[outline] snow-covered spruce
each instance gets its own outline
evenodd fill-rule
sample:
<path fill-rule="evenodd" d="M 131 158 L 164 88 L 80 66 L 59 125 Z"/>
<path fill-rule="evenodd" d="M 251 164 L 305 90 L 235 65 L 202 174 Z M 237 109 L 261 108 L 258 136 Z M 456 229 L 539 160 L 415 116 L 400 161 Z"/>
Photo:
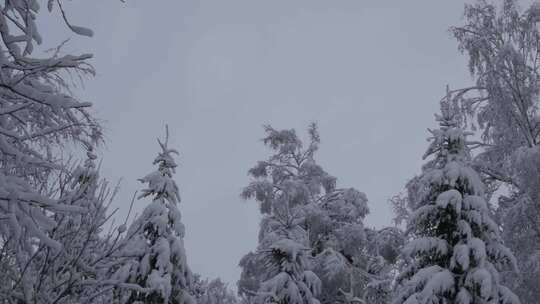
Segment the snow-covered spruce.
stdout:
<path fill-rule="evenodd" d="M 154 199 L 144 210 L 142 214 L 133 222 L 127 232 L 127 243 L 124 249 L 124 255 L 131 258 L 113 274 L 111 280 L 127 283 L 118 285 L 125 288 L 119 289 L 118 295 L 121 303 L 148 303 L 187 304 L 196 303 L 190 292 L 192 284 L 192 274 L 188 266 L 183 242 L 184 232 L 184 226 L 181 222 L 181 214 L 176 205 L 180 202 L 178 187 L 172 178 L 174 171 L 177 166 L 173 157 L 178 151 L 168 148 L 168 128 L 165 142 L 158 141 L 162 150 L 153 162 L 158 165 L 158 169 L 139 180 L 148 185 L 142 192 L 139 198 L 150 196 Z"/>
<path fill-rule="evenodd" d="M 467 138 L 468 133 L 459 128 L 450 111 L 443 103 L 443 116 L 436 116 L 441 128 L 432 131 L 431 143 L 424 157 L 433 157 L 423 167 L 421 176 L 417 179 L 419 194 L 414 202 L 414 209 L 408 220 L 407 229 L 410 239 L 401 252 L 406 264 L 397 280 L 398 284 L 394 304 L 418 304 L 437 303 L 482 304 L 494 303 L 505 304 L 520 304 L 519 299 L 507 288 L 501 284 L 498 270 L 508 265 L 515 267 L 516 260 L 509 249 L 505 247 L 499 234 L 499 226 L 492 220 L 484 195 L 484 187 L 479 176 L 471 166 Z"/>

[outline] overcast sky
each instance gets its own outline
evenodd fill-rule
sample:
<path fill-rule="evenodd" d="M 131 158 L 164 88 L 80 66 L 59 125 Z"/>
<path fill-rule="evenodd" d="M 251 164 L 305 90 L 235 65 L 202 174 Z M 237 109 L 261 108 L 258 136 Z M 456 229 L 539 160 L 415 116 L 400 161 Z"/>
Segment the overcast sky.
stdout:
<path fill-rule="evenodd" d="M 163 135 L 165 123 L 170 124 L 171 144 L 181 151 L 176 177 L 183 200 L 180 206 L 186 228 L 185 244 L 191 269 L 205 276 L 220 277 L 234 285 L 239 276 L 238 260 L 247 252 L 256 248 L 259 218 L 256 202 L 243 202 L 238 196 L 242 187 L 250 182 L 245 172 L 257 161 L 269 156 L 261 141 L 263 124 L 271 124 L 277 128 L 295 128 L 304 136 L 306 127 L 312 120 L 319 123 L 322 142 L 318 160 L 328 172 L 336 176 L 340 187 L 354 187 L 366 193 L 370 201 L 369 226 L 380 227 L 391 224 L 392 212 L 387 200 L 402 189 L 407 179 L 419 171 L 426 146 L 427 128 L 434 125 L 433 116 L 447 84 L 456 88 L 472 83 L 464 60 L 447 28 L 462 21 L 463 1 L 433 0 L 397 1 L 369 0 L 231 0 L 227 1 L 179 0 L 129 0 L 125 3 L 108 0 L 66 2 L 66 7 L 72 23 L 93 28 L 94 38 L 76 37 L 65 30 L 58 20 L 43 19 L 44 47 L 53 47 L 66 38 L 72 37 L 65 50 L 76 53 L 89 52 L 95 55 L 93 63 L 98 73 L 80 92 L 81 99 L 94 102 L 96 115 L 105 121 L 107 144 L 102 150 L 102 176 L 114 182 L 123 177 L 122 188 L 114 204 L 125 215 L 134 191 L 142 187 L 136 180 L 154 169 L 151 163 L 159 149 L 155 137 Z M 135 202 L 135 208 L 139 213 L 149 201 Z"/>

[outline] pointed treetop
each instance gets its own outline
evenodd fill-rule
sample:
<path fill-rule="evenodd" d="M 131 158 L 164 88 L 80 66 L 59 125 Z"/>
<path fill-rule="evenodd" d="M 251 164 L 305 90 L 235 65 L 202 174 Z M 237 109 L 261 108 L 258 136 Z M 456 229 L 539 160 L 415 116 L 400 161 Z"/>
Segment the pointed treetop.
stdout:
<path fill-rule="evenodd" d="M 142 194 L 138 197 L 141 198 L 151 195 L 155 195 L 154 200 L 164 199 L 174 204 L 180 202 L 180 197 L 178 187 L 172 178 L 172 174 L 175 173 L 175 169 L 177 166 L 172 154 L 180 155 L 178 151 L 168 147 L 169 134 L 168 125 L 166 125 L 166 132 L 165 141 L 163 142 L 158 138 L 157 140 L 162 150 L 154 160 L 152 164 L 158 164 L 158 170 L 138 180 L 144 183 L 148 183 L 148 188 L 142 190 Z"/>
<path fill-rule="evenodd" d="M 469 148 L 470 142 L 467 141 L 467 136 L 473 135 L 473 132 L 465 131 L 462 127 L 462 117 L 456 104 L 454 104 L 448 89 L 447 87 L 447 96 L 441 100 L 440 105 L 441 114 L 435 114 L 435 119 L 439 124 L 439 128 L 434 130 L 428 129 L 432 136 L 427 139 L 431 142 L 426 152 L 423 156 L 423 160 L 434 154 L 442 156 L 446 156 L 449 154 L 459 155 L 469 158 Z"/>
<path fill-rule="evenodd" d="M 178 151 L 175 149 L 168 148 L 169 134 L 169 129 L 167 124 L 166 127 L 166 134 L 164 143 L 158 137 L 157 140 L 162 150 L 154 160 L 153 164 L 159 164 L 159 170 L 162 171 L 171 170 L 174 174 L 176 169 L 177 165 L 172 155 L 173 154 L 180 155 Z M 169 173 L 166 173 L 170 176 L 173 176 Z"/>

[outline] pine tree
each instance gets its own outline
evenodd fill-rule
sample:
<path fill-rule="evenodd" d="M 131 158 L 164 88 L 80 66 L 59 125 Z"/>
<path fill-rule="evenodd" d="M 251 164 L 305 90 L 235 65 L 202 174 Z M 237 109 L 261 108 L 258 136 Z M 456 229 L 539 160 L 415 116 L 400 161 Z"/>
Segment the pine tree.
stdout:
<path fill-rule="evenodd" d="M 158 141 L 162 151 L 158 154 L 153 163 L 158 165 L 158 169 L 139 180 L 149 185 L 142 192 L 139 198 L 152 197 L 152 201 L 132 224 L 127 232 L 127 243 L 124 249 L 125 254 L 134 257 L 114 273 L 111 279 L 122 281 L 130 285 L 122 285 L 130 290 L 127 294 L 120 290 L 121 301 L 147 303 L 189 304 L 195 302 L 190 293 L 192 282 L 192 275 L 188 266 L 183 242 L 184 232 L 184 226 L 181 222 L 181 214 L 177 207 L 180 200 L 179 190 L 172 177 L 177 165 L 172 155 L 179 152 L 168 147 L 168 128 L 165 142 Z"/>
<path fill-rule="evenodd" d="M 515 267 L 515 259 L 511 252 L 503 245 L 498 226 L 492 219 L 485 197 L 484 186 L 479 176 L 471 166 L 469 143 L 466 138 L 470 134 L 462 130 L 448 104 L 442 103 L 442 115 L 436 115 L 441 128 L 431 131 L 431 143 L 424 157 L 433 157 L 423 166 L 421 175 L 417 180 L 418 194 L 415 198 L 413 211 L 408 220 L 407 230 L 410 239 L 401 252 L 406 264 L 397 280 L 398 286 L 394 304 L 438 303 L 481 304 L 485 303 L 518 304 L 519 300 L 511 291 L 500 283 L 499 269 L 509 265 Z"/>

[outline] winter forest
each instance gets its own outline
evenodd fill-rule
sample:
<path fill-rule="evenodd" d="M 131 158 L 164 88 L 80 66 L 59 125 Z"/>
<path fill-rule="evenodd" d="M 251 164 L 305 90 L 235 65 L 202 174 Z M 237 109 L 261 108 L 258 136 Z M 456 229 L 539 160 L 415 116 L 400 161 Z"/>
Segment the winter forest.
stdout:
<path fill-rule="evenodd" d="M 155 11 L 129 16 L 132 7 L 146 8 L 140 0 L 106 1 L 98 4 L 109 20 L 94 21 L 98 1 L 87 4 L 77 1 L 49 0 L 5 0 L 0 17 L 0 295 L 0 304 L 166 303 L 187 304 L 540 304 L 540 3 L 514 0 L 476 0 L 459 3 L 459 14 L 437 34 L 454 46 L 445 53 L 463 59 L 463 65 L 449 64 L 464 77 L 445 80 L 447 70 L 436 70 L 435 99 L 420 101 L 429 83 L 429 69 L 385 59 L 379 70 L 365 68 L 352 75 L 340 75 L 334 66 L 354 66 L 355 57 L 340 48 L 313 67 L 312 54 L 294 51 L 290 40 L 283 59 L 292 53 L 299 66 L 275 67 L 284 79 L 298 78 L 298 84 L 271 83 L 261 86 L 273 71 L 272 64 L 248 67 L 220 60 L 220 52 L 249 63 L 251 51 L 237 54 L 230 46 L 251 35 L 250 28 L 272 19 L 286 20 L 294 1 L 281 2 L 282 17 L 269 3 L 248 4 L 270 14 L 264 22 L 246 13 L 241 19 L 227 21 L 230 27 L 225 37 L 193 34 L 200 25 L 215 31 L 220 23 L 200 24 L 195 16 L 208 8 L 196 1 L 185 15 L 167 6 L 175 1 L 160 1 Z M 316 111 L 315 101 L 296 106 L 293 97 L 281 108 L 274 109 L 271 100 L 253 110 L 247 103 L 237 108 L 196 97 L 194 103 L 204 104 L 204 116 L 189 118 L 180 113 L 194 107 L 181 90 L 221 91 L 232 100 L 241 95 L 295 88 L 297 84 L 326 99 L 327 111 Z M 448 58 L 429 51 L 440 42 L 408 32 L 408 22 L 391 30 L 404 38 L 392 42 L 377 25 L 363 30 L 374 36 L 343 36 L 368 52 L 372 47 L 382 56 L 391 49 L 415 53 L 421 61 L 444 63 Z M 388 115 L 358 101 L 354 110 L 338 99 L 348 81 L 353 82 L 380 82 L 378 91 L 393 91 L 397 99 L 389 103 L 402 118 L 396 125 Z M 188 59 L 211 58 L 183 74 L 181 66 L 173 68 L 179 77 L 164 74 L 189 45 L 176 52 L 167 49 L 167 40 L 192 35 L 195 42 Z M 265 40 L 252 51 L 263 59 L 278 51 L 278 40 L 301 29 L 297 24 L 287 26 L 283 36 L 277 37 L 278 20 L 261 30 Z M 330 23 L 355 29 L 353 23 L 314 18 L 319 26 L 302 33 L 316 37 L 323 51 L 341 38 Z M 429 17 L 400 16 L 419 23 L 416 28 L 429 31 L 431 21 L 445 23 L 443 3 L 432 3 L 415 13 Z M 380 8 L 377 16 L 349 14 L 355 18 L 392 24 L 393 10 Z M 330 7 L 339 2 L 313 2 L 313 8 L 329 17 L 341 16 Z M 304 68 L 314 82 L 336 77 L 338 84 L 310 85 L 295 74 Z M 326 136 L 332 125 L 349 124 L 350 135 Z M 230 90 L 234 71 L 249 75 L 237 90 Z M 404 72 L 413 83 L 407 90 L 391 74 Z M 345 149 L 351 144 L 355 159 L 340 160 L 336 150 Z M 147 22 L 134 29 L 123 25 L 125 15 Z M 202 84 L 189 79 L 206 70 L 215 77 Z M 374 130 L 352 127 L 355 120 L 370 120 Z M 131 140 L 136 143 L 109 162 L 108 157 Z M 109 82 L 109 89 L 94 93 L 92 82 Z M 145 99 L 141 117 L 129 99 Z M 318 16 L 311 10 L 298 10 L 303 21 Z M 118 132 L 109 121 L 124 121 L 129 127 Z M 114 51 L 125 43 L 134 49 L 131 55 Z M 370 192 L 386 192 L 386 199 L 371 200 Z M 235 142 L 250 142 L 256 148 L 236 149 Z M 117 95 L 131 88 L 149 95 Z M 102 32 L 112 33 L 116 39 L 99 41 Z M 401 181 L 401 165 L 413 168 Z M 192 205 L 209 206 L 196 212 L 185 209 Z M 372 135 L 382 146 L 368 147 Z M 192 120 L 201 121 L 200 128 L 190 128 Z M 147 32 L 153 23 L 161 32 Z M 397 180 L 397 187 L 379 181 Z M 170 92 L 165 101 L 157 92 Z M 390 61 L 395 71 L 382 68 Z M 163 82 L 145 81 L 152 75 Z M 229 7 L 213 11 L 227 14 Z M 420 131 L 409 132 L 418 122 Z M 425 45 L 412 42 L 423 38 Z"/>

